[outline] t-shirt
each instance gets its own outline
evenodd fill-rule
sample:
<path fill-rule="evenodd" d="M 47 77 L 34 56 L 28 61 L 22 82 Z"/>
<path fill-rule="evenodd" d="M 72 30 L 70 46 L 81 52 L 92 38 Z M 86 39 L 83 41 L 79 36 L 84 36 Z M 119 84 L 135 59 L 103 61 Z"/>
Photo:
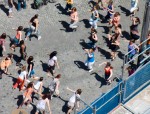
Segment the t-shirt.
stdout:
<path fill-rule="evenodd" d="M 59 84 L 59 80 L 56 78 L 55 77 L 51 83 L 50 83 L 49 87 L 50 91 L 55 91 L 57 83 L 58 84 Z"/>
<path fill-rule="evenodd" d="M 20 73 L 19 78 L 23 80 L 24 80 L 24 79 L 27 74 L 27 73 L 28 72 L 24 71 Z"/>
<path fill-rule="evenodd" d="M 49 58 L 48 65 L 50 66 L 54 66 L 55 65 L 55 61 L 57 61 L 57 57 L 56 56 L 52 57 L 50 60 Z"/>
<path fill-rule="evenodd" d="M 75 103 L 76 99 L 77 98 L 75 97 L 80 98 L 80 95 L 75 93 L 73 95 L 69 100 L 69 102 L 74 103 Z M 79 100 L 78 98 L 77 100 Z"/>

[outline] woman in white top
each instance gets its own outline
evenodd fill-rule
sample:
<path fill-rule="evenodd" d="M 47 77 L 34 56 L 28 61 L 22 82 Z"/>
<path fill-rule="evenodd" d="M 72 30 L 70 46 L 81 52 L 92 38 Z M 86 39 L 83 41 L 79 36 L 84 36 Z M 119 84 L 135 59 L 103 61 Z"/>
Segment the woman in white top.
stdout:
<path fill-rule="evenodd" d="M 13 85 L 13 89 L 16 89 L 19 85 L 19 91 L 21 91 L 24 87 L 24 83 L 26 80 L 27 73 L 26 68 L 26 66 L 23 66 L 21 70 L 21 72 L 19 76 L 18 77 L 17 82 Z"/>
<path fill-rule="evenodd" d="M 41 76 L 36 84 L 34 84 L 34 88 L 40 95 L 42 92 L 43 80 L 43 76 L 42 78 Z"/>
<path fill-rule="evenodd" d="M 135 12 L 139 10 L 138 5 L 138 0 L 131 0 L 131 6 L 130 13 L 134 15 L 135 15 Z"/>
<path fill-rule="evenodd" d="M 77 108 L 79 108 L 79 104 L 80 96 L 82 92 L 82 90 L 80 89 L 75 90 L 77 91 L 71 90 L 71 89 L 67 87 L 67 91 L 68 90 L 74 93 L 73 95 L 69 100 L 68 104 L 67 104 L 69 108 L 68 112 L 67 113 L 67 114 L 71 114 L 71 112 L 74 108 L 76 104 Z"/>
<path fill-rule="evenodd" d="M 48 71 L 48 76 L 50 76 L 50 72 L 52 73 L 52 77 L 54 75 L 55 71 L 55 67 L 56 65 L 59 70 L 59 66 L 56 55 L 57 55 L 57 51 L 53 51 L 50 55 L 50 58 L 48 62 L 48 69 L 47 73 Z"/>
<path fill-rule="evenodd" d="M 45 108 L 46 104 L 47 104 L 49 112 L 49 114 L 53 114 L 51 112 L 49 98 L 50 100 L 50 94 L 46 94 L 42 95 L 41 93 L 42 98 L 38 101 L 36 108 L 37 106 L 36 113 L 34 114 L 39 114 L 40 111 L 42 114 L 45 114 Z"/>

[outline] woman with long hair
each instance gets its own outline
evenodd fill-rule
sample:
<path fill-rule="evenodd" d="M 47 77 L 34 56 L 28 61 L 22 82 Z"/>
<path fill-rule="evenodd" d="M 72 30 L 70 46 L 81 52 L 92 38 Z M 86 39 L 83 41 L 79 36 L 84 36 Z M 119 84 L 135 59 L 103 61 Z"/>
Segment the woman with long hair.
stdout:
<path fill-rule="evenodd" d="M 57 51 L 53 51 L 49 56 L 48 67 L 47 71 L 49 76 L 51 71 L 52 75 L 56 74 L 55 73 L 55 67 L 56 65 L 59 70 L 59 65 L 57 59 Z"/>
<path fill-rule="evenodd" d="M 25 40 L 27 40 L 30 36 L 32 33 L 32 32 L 36 32 L 35 33 L 37 36 L 39 41 L 41 38 L 38 28 L 39 28 L 39 24 L 38 15 L 37 13 L 34 17 L 32 17 L 30 21 L 31 25 L 26 35 Z M 31 41 L 31 38 L 30 39 Z"/>
<path fill-rule="evenodd" d="M 33 56 L 29 56 L 28 61 L 27 59 L 28 69 L 28 77 L 32 78 L 30 77 L 35 78 L 34 74 L 35 74 L 34 68 L 34 64 L 33 60 L 34 60 Z"/>
<path fill-rule="evenodd" d="M 50 106 L 50 101 L 49 103 L 50 97 L 52 95 L 48 94 L 41 94 L 41 99 L 39 99 L 37 104 L 36 107 L 36 113 L 34 114 L 39 114 L 40 113 L 45 114 L 45 110 L 46 104 L 47 104 L 49 112 L 49 114 L 52 114 Z"/>
<path fill-rule="evenodd" d="M 12 40 L 12 44 L 10 48 L 11 50 L 15 51 L 15 47 L 19 45 L 20 41 L 22 40 L 22 36 L 23 26 L 19 26 L 17 30 L 14 28 L 13 29 L 17 31 L 15 32 L 17 32 L 15 37 L 12 39 L 10 40 Z"/>

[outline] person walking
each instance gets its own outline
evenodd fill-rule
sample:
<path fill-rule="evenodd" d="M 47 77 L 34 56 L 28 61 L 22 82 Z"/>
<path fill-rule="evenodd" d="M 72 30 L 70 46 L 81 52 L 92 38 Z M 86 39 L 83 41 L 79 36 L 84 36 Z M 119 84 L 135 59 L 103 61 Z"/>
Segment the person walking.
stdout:
<path fill-rule="evenodd" d="M 40 77 L 36 84 L 35 83 L 34 88 L 40 95 L 42 93 L 43 81 L 43 77 Z M 38 97 L 39 99 L 39 94 Z"/>
<path fill-rule="evenodd" d="M 26 9 L 26 0 L 18 0 L 17 10 L 20 11 L 21 10 L 21 6 L 23 6 L 23 9 Z"/>
<path fill-rule="evenodd" d="M 22 104 L 27 104 L 27 107 L 32 101 L 32 100 L 31 96 L 33 92 L 37 93 L 38 95 L 38 92 L 33 89 L 33 84 L 34 86 L 33 82 L 30 82 L 27 86 L 25 90 L 26 90 L 23 95 L 24 100 L 23 101 L 18 107 L 18 109 L 24 105 Z"/>
<path fill-rule="evenodd" d="M 41 38 L 41 34 L 40 36 L 39 29 L 38 30 L 39 26 L 38 14 L 37 14 L 33 17 L 32 17 L 30 21 L 31 25 L 28 31 L 27 32 L 25 39 L 26 41 L 30 36 L 30 41 L 31 39 L 30 35 L 32 34 L 33 31 L 37 36 L 39 41 Z"/>
<path fill-rule="evenodd" d="M 22 59 L 23 60 L 26 61 L 27 55 L 26 50 L 26 46 L 24 40 L 21 40 L 20 43 L 19 47 L 20 45 L 20 49 L 19 53 L 20 51 L 20 56 L 19 60 L 16 64 L 16 66 L 21 66 L 23 64 L 20 63 Z"/>
<path fill-rule="evenodd" d="M 67 1 L 65 9 L 68 13 L 72 8 L 73 6 L 73 0 L 65 0 Z"/>
<path fill-rule="evenodd" d="M 27 76 L 26 66 L 23 66 L 21 69 L 21 73 L 20 73 L 16 82 L 13 86 L 13 89 L 17 89 L 15 88 L 19 87 L 19 91 L 23 90 L 24 88 L 24 84 L 27 78 L 26 76 Z"/>
<path fill-rule="evenodd" d="M 78 109 L 79 107 L 80 96 L 82 92 L 82 90 L 80 89 L 78 89 L 75 91 L 67 87 L 67 91 L 68 90 L 74 93 L 73 95 L 69 100 L 68 105 L 67 103 L 69 110 L 68 109 L 67 114 L 71 114 L 72 110 L 77 106 Z M 75 110 L 77 110 L 76 108 Z M 76 105 L 76 106 L 75 107 L 75 105 Z"/>
<path fill-rule="evenodd" d="M 76 7 L 73 7 L 71 10 L 70 19 L 71 17 L 71 22 L 69 26 L 72 30 L 73 28 L 73 31 L 76 31 L 78 26 L 77 25 L 79 18 L 78 20 L 78 15 Z"/>
<path fill-rule="evenodd" d="M 92 13 L 91 17 L 89 21 L 90 25 L 95 29 L 97 29 L 97 23 L 99 19 L 99 14 L 96 8 L 96 6 L 94 6 L 92 10 L 90 12 Z"/>
<path fill-rule="evenodd" d="M 29 77 L 32 78 L 30 77 L 35 78 L 34 74 L 35 74 L 34 68 L 34 64 L 33 60 L 34 60 L 33 56 L 29 56 L 28 61 L 27 59 L 28 69 L 28 79 Z"/>
<path fill-rule="evenodd" d="M 50 76 L 50 71 L 52 73 L 52 77 L 55 73 L 55 66 L 57 66 L 58 70 L 60 68 L 57 60 L 57 51 L 53 51 L 49 56 L 50 57 L 48 62 L 48 66 L 47 73 L 48 71 L 48 76 Z"/>
<path fill-rule="evenodd" d="M 6 33 L 3 33 L 0 37 L 0 57 L 3 57 L 3 51 L 6 51 L 5 46 Z"/>
<path fill-rule="evenodd" d="M 131 39 L 138 40 L 140 37 L 139 30 L 138 32 L 138 27 L 140 23 L 140 19 L 137 17 L 133 17 L 131 16 L 132 25 L 130 27 L 130 33 Z"/>
<path fill-rule="evenodd" d="M 137 10 L 138 11 L 139 11 L 138 2 L 140 1 L 136 0 L 131 0 L 131 6 L 130 13 L 134 16 Z"/>
<path fill-rule="evenodd" d="M 59 79 L 61 78 L 61 74 L 58 74 L 52 81 L 49 86 L 50 93 L 51 95 L 51 100 L 54 94 L 55 93 L 59 98 L 59 89 L 60 83 Z"/>
<path fill-rule="evenodd" d="M 89 72 L 92 72 L 93 70 L 93 64 L 95 63 L 94 50 L 92 49 L 84 49 L 84 51 L 85 51 L 87 55 L 87 59 L 85 63 L 85 66 L 87 66 L 89 70 Z"/>
<path fill-rule="evenodd" d="M 111 83 L 111 78 L 113 74 L 113 67 L 112 67 L 110 62 L 104 62 L 98 65 L 100 66 L 104 64 L 106 65 L 104 69 L 104 73 L 105 72 L 104 74 L 105 76 L 105 80 L 108 85 L 112 84 Z"/>
<path fill-rule="evenodd" d="M 12 29 L 16 30 L 17 34 L 16 35 L 13 39 L 10 40 L 12 40 L 12 44 L 10 48 L 11 50 L 15 51 L 16 45 L 17 47 L 22 39 L 22 34 L 23 26 L 19 26 L 17 30 L 14 28 Z"/>
<path fill-rule="evenodd" d="M 50 106 L 50 104 L 49 100 L 51 95 L 49 94 L 41 94 L 41 96 L 42 98 L 38 100 L 38 102 L 36 106 L 36 113 L 34 114 L 40 114 L 38 113 L 45 114 L 46 114 L 45 111 L 46 104 L 47 104 L 49 112 L 49 114 L 52 114 Z"/>
<path fill-rule="evenodd" d="M 13 0 L 8 0 L 8 4 L 9 8 L 8 13 L 8 18 L 12 18 L 13 16 L 12 14 L 13 10 L 14 6 L 15 7 L 13 3 Z"/>

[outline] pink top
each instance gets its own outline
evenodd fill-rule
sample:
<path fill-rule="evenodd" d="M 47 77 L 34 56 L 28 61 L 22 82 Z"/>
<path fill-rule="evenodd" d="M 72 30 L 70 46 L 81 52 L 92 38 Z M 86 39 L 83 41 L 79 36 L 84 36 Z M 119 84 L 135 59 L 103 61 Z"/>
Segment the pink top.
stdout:
<path fill-rule="evenodd" d="M 78 21 L 78 13 L 76 12 L 72 12 L 70 16 L 71 17 L 71 21 Z"/>

